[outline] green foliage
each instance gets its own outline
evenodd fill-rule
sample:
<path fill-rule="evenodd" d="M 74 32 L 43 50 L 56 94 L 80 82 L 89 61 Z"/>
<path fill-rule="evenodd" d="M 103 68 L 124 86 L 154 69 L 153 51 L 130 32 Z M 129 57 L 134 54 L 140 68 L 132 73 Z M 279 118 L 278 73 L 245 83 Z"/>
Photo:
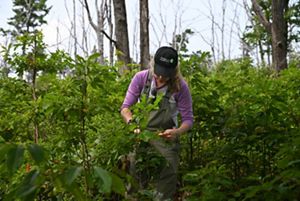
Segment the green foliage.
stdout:
<path fill-rule="evenodd" d="M 13 11 L 15 15 L 9 19 L 8 24 L 14 27 L 14 31 L 9 31 L 15 36 L 16 36 L 21 33 L 22 34 L 32 32 L 42 25 L 47 23 L 45 19 L 46 15 L 50 12 L 51 7 L 47 7 L 46 2 L 46 0 L 35 1 L 15 0 L 13 2 Z"/>
<path fill-rule="evenodd" d="M 27 127 L 31 127 L 29 122 L 33 111 L 30 106 L 32 104 L 31 102 L 30 89 L 28 85 L 23 81 L 12 78 L 5 78 L 1 79 L 0 88 L 0 96 L 1 94 L 0 105 L 1 105 L 0 110 L 1 115 L 0 122 L 0 135 L 7 141 L 13 140 L 17 140 L 17 139 L 22 141 L 28 138 L 28 134 L 24 128 Z"/>
<path fill-rule="evenodd" d="M 205 168 L 198 170 L 192 171 L 186 174 L 183 179 L 186 184 L 186 186 L 180 190 L 186 190 L 192 195 L 186 200 L 206 200 L 204 201 L 211 200 L 229 200 L 235 197 L 227 192 L 232 190 L 230 189 L 236 189 L 235 183 L 228 177 L 228 170 L 223 166 L 218 167 L 213 164 L 208 164 Z"/>
<path fill-rule="evenodd" d="M 176 48 L 179 52 L 186 53 L 188 51 L 187 46 L 189 42 L 189 36 L 191 36 L 195 33 L 190 29 L 186 29 L 185 31 L 180 34 L 177 34 L 175 37 L 175 44 L 176 42 L 175 46 Z"/>
<path fill-rule="evenodd" d="M 94 165 L 103 165 L 112 170 L 114 165 L 109 166 L 109 161 L 104 158 L 100 163 L 98 140 L 105 136 L 110 137 L 114 129 L 119 134 L 123 125 L 115 108 L 121 105 L 121 96 L 114 92 L 114 87 L 122 82 L 117 83 L 118 75 L 115 68 L 107 66 L 100 66 L 96 61 L 99 55 L 95 54 L 86 59 L 79 57 L 75 60 L 69 59 L 71 58 L 60 50 L 46 57 L 41 58 L 40 62 L 46 65 L 52 65 L 53 69 L 39 68 L 42 73 L 37 79 L 36 84 L 37 101 L 32 100 L 29 84 L 21 80 L 9 78 L 1 79 L 1 113 L 6 115 L 0 117 L 1 129 L 1 135 L 6 143 L 1 146 L 1 155 L 7 165 L 1 167 L 3 173 L 8 172 L 14 177 L 9 177 L 1 173 L 1 180 L 9 182 L 5 185 L 1 181 L 1 199 L 5 193 L 5 199 L 12 200 L 18 198 L 22 200 L 31 200 L 37 197 L 41 199 L 54 199 L 70 197 L 71 200 L 86 200 L 98 193 L 104 197 L 109 197 L 113 191 L 124 196 L 125 190 L 124 184 L 117 174 L 111 173 L 103 169 L 108 174 L 99 175 L 99 167 Z M 28 143 L 24 145 L 19 143 L 33 140 L 33 115 L 39 122 L 40 139 L 43 145 Z M 111 125 L 112 120 L 119 118 L 119 126 L 108 132 L 107 125 Z M 118 151 L 120 147 L 116 138 L 116 146 L 109 150 L 105 147 L 102 152 Z M 61 77 L 56 73 L 70 70 L 74 71 Z M 19 54 L 11 57 L 12 62 L 18 60 Z M 26 190 L 25 184 L 29 180 L 33 182 Z M 104 119 L 108 122 L 98 122 L 97 118 Z M 117 152 L 116 156 L 109 156 L 109 158 L 118 157 L 121 153 Z M 99 185 L 101 178 L 105 185 Z M 100 130 L 105 127 L 105 132 Z M 91 171 L 97 168 L 97 172 Z M 107 181 L 112 181 L 109 185 Z M 33 169 L 30 173 L 26 172 Z M 6 144 L 9 142 L 14 144 Z"/>
<path fill-rule="evenodd" d="M 43 147 L 40 146 L 36 144 L 32 144 L 28 145 L 28 151 L 29 151 L 31 156 L 38 165 L 45 161 L 46 161 L 46 153 Z"/>
<path fill-rule="evenodd" d="M 109 174 L 109 172 L 99 167 L 95 167 L 94 170 L 95 174 L 97 179 L 99 179 L 99 184 L 97 185 L 100 185 L 102 190 L 103 190 L 104 193 L 109 193 L 111 190 L 112 183 L 112 179 Z"/>
<path fill-rule="evenodd" d="M 226 61 L 218 65 L 216 69 L 205 76 L 201 72 L 189 76 L 194 104 L 195 124 L 189 144 L 184 147 L 188 153 L 189 163 L 185 166 L 192 171 L 187 171 L 184 177 L 186 186 L 184 190 L 192 193 L 188 198 L 192 200 L 199 196 L 203 199 L 209 199 L 214 200 L 214 196 L 219 196 L 219 200 L 228 200 L 232 199 L 245 200 L 292 200 L 299 196 L 297 176 L 292 179 L 292 174 L 297 175 L 298 157 L 297 152 L 298 142 L 299 124 L 298 100 L 299 94 L 299 69 L 291 68 L 282 72 L 279 77 L 270 71 L 263 69 L 256 69 L 246 60 L 239 60 L 235 61 Z M 208 171 L 211 177 L 215 176 L 222 180 L 228 181 L 229 188 L 205 176 Z M 199 178 L 195 184 L 190 176 L 197 172 L 195 178 Z M 222 173 L 212 172 L 222 166 Z M 209 185 L 208 189 L 200 184 Z M 215 193 L 213 189 L 217 189 Z"/>
<path fill-rule="evenodd" d="M 261 24 L 253 10 L 252 12 L 251 24 L 247 26 L 244 33 L 242 38 L 243 42 L 247 45 L 247 49 L 251 51 L 256 48 L 259 48 L 261 59 L 264 65 L 264 60 L 268 60 L 265 57 L 266 53 L 270 58 L 271 52 L 271 35 L 267 32 L 265 27 Z M 300 4 L 299 1 L 290 1 L 288 7 L 284 12 L 284 17 L 287 23 L 288 28 L 287 29 L 288 32 L 287 37 L 287 46 L 290 47 L 290 51 L 292 51 L 293 42 L 299 42 L 299 32 L 298 28 L 300 24 L 299 23 L 300 16 L 299 15 Z M 269 0 L 261 0 L 257 1 L 259 5 L 262 9 L 262 12 L 266 18 L 271 24 L 272 20 L 272 2 Z"/>
<path fill-rule="evenodd" d="M 6 156 L 7 169 L 11 175 L 16 172 L 18 168 L 19 168 L 23 161 L 24 150 L 23 146 L 19 145 L 12 145 L 8 150 Z"/>
<path fill-rule="evenodd" d="M 142 132 L 147 130 L 146 129 L 148 120 L 149 113 L 153 110 L 157 110 L 159 107 L 159 105 L 163 97 L 163 95 L 159 93 L 153 103 L 152 102 L 149 97 L 149 100 L 145 94 L 143 94 L 140 99 L 140 102 L 139 102 L 133 106 L 132 110 L 133 114 L 133 122 L 136 122 L 140 128 Z"/>
<path fill-rule="evenodd" d="M 135 185 L 135 180 L 126 173 L 126 161 L 121 160 L 138 145 L 145 145 L 149 140 L 158 138 L 157 133 L 146 131 L 148 113 L 159 106 L 161 95 L 151 105 L 145 96 L 133 108 L 135 123 L 129 126 L 124 124 L 118 110 L 121 105 L 130 81 L 135 71 L 129 72 L 122 76 L 118 74 L 118 66 L 102 66 L 97 61 L 99 54 L 94 54 L 86 58 L 78 56 L 74 59 L 64 52 L 44 53 L 42 35 L 23 36 L 19 45 L 11 46 L 4 51 L 5 57 L 18 72 L 30 72 L 33 68 L 38 71 L 34 89 L 32 84 L 19 78 L 0 77 L 0 200 L 125 200 L 128 185 Z M 268 69 L 259 69 L 254 67 L 251 60 L 243 59 L 224 61 L 211 68 L 209 52 L 198 52 L 188 57 L 181 57 L 181 70 L 190 87 L 193 99 L 194 126 L 189 135 L 182 136 L 182 150 L 180 172 L 182 198 L 188 200 L 295 200 L 299 198 L 300 181 L 299 171 L 300 139 L 299 135 L 300 115 L 300 73 L 296 60 L 292 62 L 290 68 L 282 71 L 278 75 Z M 164 162 L 156 153 L 146 152 L 136 161 L 149 167 L 143 174 L 156 174 L 153 169 L 161 166 Z M 154 197 L 154 187 L 150 185 L 148 190 L 136 193 L 146 200 Z M 33 143 L 37 127 L 39 132 L 39 144 Z M 22 55 L 22 44 L 26 44 L 26 54 Z M 136 127 L 142 131 L 139 135 L 133 134 Z M 34 60 L 27 59 L 35 52 Z M 37 99 L 33 99 L 33 88 Z M 37 42 L 35 47 L 32 42 Z"/>
<path fill-rule="evenodd" d="M 46 45 L 43 41 L 43 36 L 41 32 L 37 31 L 33 33 L 25 33 L 16 37 L 16 41 L 14 45 L 4 49 L 3 52 L 5 61 L 12 67 L 13 72 L 16 72 L 20 77 L 26 72 L 32 73 L 34 71 L 41 72 L 39 71 L 50 72 L 55 72 L 59 69 L 52 69 L 58 65 L 52 66 L 51 62 L 56 55 L 52 53 L 49 58 L 45 53 Z M 65 58 L 62 55 L 61 58 Z M 22 54 L 19 53 L 22 52 Z"/>
<path fill-rule="evenodd" d="M 210 57 L 211 57 L 209 52 L 203 52 L 199 51 L 190 55 L 184 56 L 184 55 L 179 57 L 181 57 L 180 65 L 180 69 L 182 73 L 185 78 L 189 78 L 190 76 L 188 75 L 193 75 L 198 73 L 201 72 L 204 74 L 207 74 L 211 66 L 211 64 Z"/>
<path fill-rule="evenodd" d="M 32 171 L 27 175 L 26 176 L 22 182 L 16 185 L 16 187 L 12 190 L 10 192 L 5 198 L 6 201 L 18 199 L 25 201 L 29 201 L 34 200 L 35 195 L 37 191 L 39 185 L 39 177 L 40 175 L 38 171 L 34 170 L 35 171 Z"/>

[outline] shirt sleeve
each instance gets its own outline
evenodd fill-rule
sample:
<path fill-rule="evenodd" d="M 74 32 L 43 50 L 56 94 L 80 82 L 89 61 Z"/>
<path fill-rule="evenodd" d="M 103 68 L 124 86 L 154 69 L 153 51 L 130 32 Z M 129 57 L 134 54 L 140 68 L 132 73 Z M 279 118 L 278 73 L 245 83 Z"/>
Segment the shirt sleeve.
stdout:
<path fill-rule="evenodd" d="M 124 108 L 128 108 L 133 105 L 137 102 L 143 88 L 144 82 L 144 78 L 143 80 L 144 74 L 143 76 L 144 72 L 139 72 L 135 74 L 135 75 L 132 79 L 130 84 L 127 90 L 126 95 L 124 99 L 123 103 L 121 107 L 121 111 Z"/>
<path fill-rule="evenodd" d="M 179 92 L 178 93 L 177 99 L 177 104 L 178 110 L 181 116 L 181 121 L 182 123 L 186 123 L 192 127 L 194 119 L 193 114 L 192 103 L 192 99 L 189 88 L 187 84 L 183 79 L 182 81 L 181 88 Z"/>

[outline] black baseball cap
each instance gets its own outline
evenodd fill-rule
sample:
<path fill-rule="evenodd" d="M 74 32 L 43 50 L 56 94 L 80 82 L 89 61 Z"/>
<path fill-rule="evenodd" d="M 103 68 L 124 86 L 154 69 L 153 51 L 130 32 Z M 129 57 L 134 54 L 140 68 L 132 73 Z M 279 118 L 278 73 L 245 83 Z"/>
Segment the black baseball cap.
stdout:
<path fill-rule="evenodd" d="M 158 75 L 160 75 L 164 77 L 170 77 L 174 76 L 176 72 L 176 68 L 178 63 L 178 54 L 176 50 L 174 48 L 166 46 L 162 46 L 164 47 L 160 47 L 156 52 L 154 58 L 154 73 Z"/>

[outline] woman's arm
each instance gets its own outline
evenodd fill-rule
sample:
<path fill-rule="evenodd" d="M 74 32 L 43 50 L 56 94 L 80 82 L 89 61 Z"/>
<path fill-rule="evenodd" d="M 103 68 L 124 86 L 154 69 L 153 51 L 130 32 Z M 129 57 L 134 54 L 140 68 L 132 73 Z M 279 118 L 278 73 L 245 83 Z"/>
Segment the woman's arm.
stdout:
<path fill-rule="evenodd" d="M 133 77 L 129 86 L 127 90 L 126 95 L 124 99 L 123 103 L 120 110 L 121 111 L 121 115 L 125 122 L 128 123 L 131 118 L 132 120 L 132 113 L 130 109 L 129 108 L 138 101 L 138 99 L 144 86 L 146 75 L 147 77 L 147 71 L 141 71 L 137 73 L 136 73 L 134 77 Z"/>
<path fill-rule="evenodd" d="M 183 128 L 190 129 L 192 128 L 194 119 L 193 112 L 192 103 L 192 99 L 191 94 L 189 88 L 187 84 L 183 79 L 181 85 L 182 85 L 181 89 L 177 95 L 177 107 L 179 112 L 181 116 L 181 124 L 186 124 L 186 126 L 183 126 Z M 179 129 L 181 127 L 180 125 Z"/>
<path fill-rule="evenodd" d="M 161 133 L 159 135 L 167 139 L 174 139 L 180 135 L 185 133 L 192 128 L 194 118 L 193 117 L 192 104 L 192 100 L 190 92 L 188 87 L 185 81 L 182 81 L 182 86 L 180 91 L 177 95 L 177 104 L 178 110 L 181 116 L 181 124 L 178 128 L 168 129 Z"/>

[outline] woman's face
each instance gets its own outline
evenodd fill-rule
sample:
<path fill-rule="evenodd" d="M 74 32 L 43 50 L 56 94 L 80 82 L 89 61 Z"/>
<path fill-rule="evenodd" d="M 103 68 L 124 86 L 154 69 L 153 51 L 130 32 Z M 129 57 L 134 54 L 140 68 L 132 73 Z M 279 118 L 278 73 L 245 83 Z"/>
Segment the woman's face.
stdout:
<path fill-rule="evenodd" d="M 171 79 L 169 77 L 165 77 L 160 75 L 156 75 L 154 72 L 154 77 L 156 80 L 157 81 L 161 83 L 165 83 Z"/>

